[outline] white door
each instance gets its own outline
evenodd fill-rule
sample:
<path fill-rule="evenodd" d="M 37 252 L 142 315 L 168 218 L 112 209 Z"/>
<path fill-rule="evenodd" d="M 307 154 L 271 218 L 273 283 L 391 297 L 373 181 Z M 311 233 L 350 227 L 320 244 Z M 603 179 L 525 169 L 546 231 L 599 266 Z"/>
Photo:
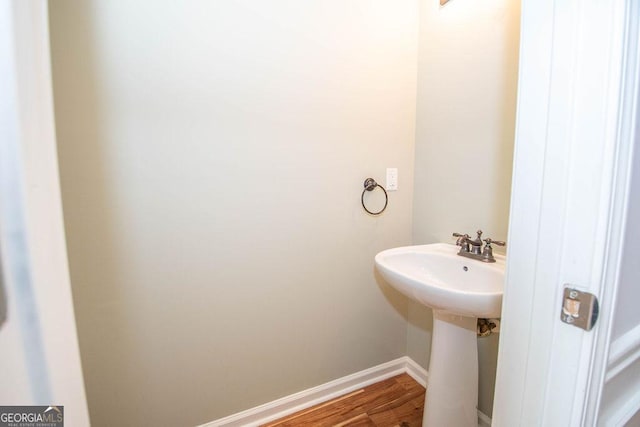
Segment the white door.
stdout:
<path fill-rule="evenodd" d="M 551 1 L 523 0 L 517 128 L 507 270 L 493 422 L 493 426 L 545 426 L 637 425 L 640 407 L 640 299 L 640 155 L 638 122 L 639 38 L 640 4 L 637 0 L 559 0 Z M 560 321 L 565 285 L 597 295 L 601 305 L 598 321 L 590 332 Z"/>
<path fill-rule="evenodd" d="M 68 426 L 89 426 L 72 302 L 65 245 L 55 139 L 50 68 L 47 1 L 43 0 L 14 0 L 0 2 L 0 289 L 0 405 L 64 405 L 64 418 Z"/>

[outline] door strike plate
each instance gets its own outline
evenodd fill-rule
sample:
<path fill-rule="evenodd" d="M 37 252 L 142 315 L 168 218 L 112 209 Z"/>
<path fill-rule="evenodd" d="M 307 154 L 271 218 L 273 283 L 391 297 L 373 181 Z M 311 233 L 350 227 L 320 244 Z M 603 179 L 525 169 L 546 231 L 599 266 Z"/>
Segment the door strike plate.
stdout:
<path fill-rule="evenodd" d="M 590 293 L 580 291 L 576 289 L 565 286 L 561 311 L 561 320 L 566 323 L 583 329 L 587 331 L 591 330 L 597 320 L 599 312 L 599 304 L 596 296 Z"/>

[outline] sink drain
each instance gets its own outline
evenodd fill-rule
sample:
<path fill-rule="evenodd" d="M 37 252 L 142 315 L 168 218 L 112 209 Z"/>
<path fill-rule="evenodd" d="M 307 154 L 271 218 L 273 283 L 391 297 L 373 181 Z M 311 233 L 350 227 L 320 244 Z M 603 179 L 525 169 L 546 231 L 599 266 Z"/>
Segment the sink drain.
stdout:
<path fill-rule="evenodd" d="M 468 271 L 468 267 L 467 266 L 463 266 L 463 269 L 465 272 Z"/>

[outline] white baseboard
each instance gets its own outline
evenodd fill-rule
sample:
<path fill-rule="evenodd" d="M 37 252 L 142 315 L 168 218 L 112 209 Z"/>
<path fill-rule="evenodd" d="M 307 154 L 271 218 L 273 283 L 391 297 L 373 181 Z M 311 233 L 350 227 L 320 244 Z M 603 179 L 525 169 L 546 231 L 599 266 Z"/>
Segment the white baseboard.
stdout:
<path fill-rule="evenodd" d="M 426 370 L 412 359 L 408 357 L 404 357 L 406 369 L 405 372 L 413 378 L 417 382 L 422 386 L 426 388 L 427 386 L 427 380 L 428 374 Z"/>
<path fill-rule="evenodd" d="M 199 427 L 254 427 L 286 416 L 299 411 L 370 385 L 406 372 L 420 384 L 426 387 L 428 372 L 410 358 L 405 356 L 394 360 L 338 379 L 276 400 L 202 425 Z M 478 412 L 479 426 L 486 427 L 491 426 L 491 421 L 484 413 Z"/>

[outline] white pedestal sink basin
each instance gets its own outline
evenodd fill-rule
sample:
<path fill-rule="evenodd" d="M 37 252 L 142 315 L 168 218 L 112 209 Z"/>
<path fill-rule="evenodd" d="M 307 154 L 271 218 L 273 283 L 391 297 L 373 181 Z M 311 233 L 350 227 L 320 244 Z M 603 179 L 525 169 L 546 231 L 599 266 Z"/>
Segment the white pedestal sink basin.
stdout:
<path fill-rule="evenodd" d="M 428 382 L 423 425 L 431 427 L 448 426 L 462 427 L 478 425 L 477 411 L 478 365 L 476 323 L 478 318 L 500 317 L 503 289 L 505 262 L 504 256 L 495 255 L 496 263 L 486 263 L 457 255 L 459 248 L 455 245 L 439 243 L 390 249 L 381 252 L 375 256 L 376 267 L 386 281 L 407 296 L 433 309 L 434 319 Z"/>

